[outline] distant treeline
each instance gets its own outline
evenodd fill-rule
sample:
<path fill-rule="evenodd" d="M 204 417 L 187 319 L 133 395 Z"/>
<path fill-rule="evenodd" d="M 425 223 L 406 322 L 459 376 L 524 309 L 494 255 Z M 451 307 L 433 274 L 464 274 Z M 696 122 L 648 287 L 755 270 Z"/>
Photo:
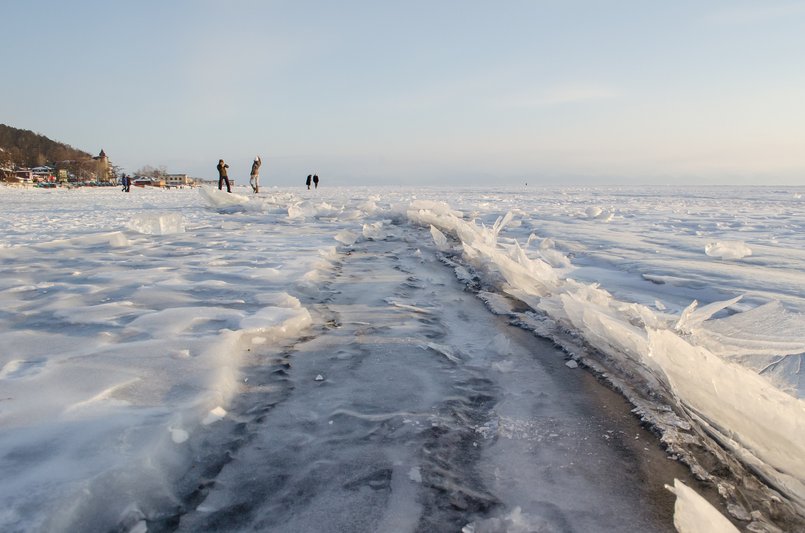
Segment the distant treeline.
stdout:
<path fill-rule="evenodd" d="M 0 124 L 0 165 L 15 165 L 23 167 L 33 167 L 65 161 L 77 161 L 86 160 L 92 157 L 89 153 L 76 149 L 66 144 L 54 141 L 44 136 L 31 131 Z"/>

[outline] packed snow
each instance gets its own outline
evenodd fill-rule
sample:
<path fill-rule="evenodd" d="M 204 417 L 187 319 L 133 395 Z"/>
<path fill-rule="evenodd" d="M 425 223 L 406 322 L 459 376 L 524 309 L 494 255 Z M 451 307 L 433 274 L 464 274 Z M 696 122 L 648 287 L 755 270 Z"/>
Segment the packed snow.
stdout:
<path fill-rule="evenodd" d="M 805 201 L 797 188 L 482 188 L 474 189 L 338 188 L 314 190 L 267 188 L 257 196 L 206 189 L 66 190 L 0 189 L 0 429 L 0 530 L 68 530 L 94 523 L 138 530 L 146 520 L 121 501 L 144 509 L 149 501 L 175 501 L 174 479 L 188 461 L 188 441 L 231 419 L 230 405 L 243 388 L 243 371 L 256 351 L 298 343 L 322 317 L 303 303 L 323 291 L 357 242 L 400 238 L 403 226 L 417 237 L 409 260 L 423 262 L 426 249 L 442 259 L 427 268 L 448 271 L 482 299 L 491 314 L 505 316 L 566 350 L 565 370 L 591 369 L 627 397 L 644 420 L 662 434 L 663 443 L 701 478 L 717 486 L 734 518 L 749 521 L 761 530 L 782 514 L 788 526 L 805 516 L 805 386 L 801 372 L 805 346 Z M 514 531 L 538 520 L 516 506 L 506 516 L 468 522 L 465 531 Z M 461 365 L 468 357 L 453 345 L 420 338 L 415 345 L 449 365 Z M 733 473 L 724 479 L 696 458 L 698 448 L 706 448 Z M 682 484 L 674 491 L 685 496 L 679 522 L 688 524 L 701 506 Z M 432 321 L 429 307 L 387 298 L 387 306 Z M 741 484 L 742 472 L 764 482 L 758 496 Z M 501 375 L 514 370 L 512 357 L 492 363 Z M 506 354 L 508 339 L 504 335 L 491 341 L 495 352 Z M 775 502 L 765 509 L 745 503 L 753 497 Z M 326 385 L 331 376 L 314 371 L 309 381 Z M 422 479 L 418 466 L 407 466 L 405 479 Z"/>

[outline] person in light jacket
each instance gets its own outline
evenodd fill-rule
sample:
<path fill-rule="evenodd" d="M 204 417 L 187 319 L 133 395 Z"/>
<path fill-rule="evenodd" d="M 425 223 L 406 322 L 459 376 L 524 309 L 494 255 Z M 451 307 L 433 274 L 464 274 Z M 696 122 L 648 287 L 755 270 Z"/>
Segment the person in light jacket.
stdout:
<path fill-rule="evenodd" d="M 254 160 L 251 170 L 250 175 L 250 184 L 252 187 L 255 194 L 259 193 L 259 170 L 262 162 L 260 156 L 257 156 Z"/>
<path fill-rule="evenodd" d="M 227 190 L 228 193 L 231 193 L 230 183 L 228 178 L 227 171 L 229 165 L 225 163 L 223 159 L 220 159 L 217 168 L 219 175 L 219 179 L 218 186 L 219 190 L 222 190 L 222 186 L 225 181 Z"/>

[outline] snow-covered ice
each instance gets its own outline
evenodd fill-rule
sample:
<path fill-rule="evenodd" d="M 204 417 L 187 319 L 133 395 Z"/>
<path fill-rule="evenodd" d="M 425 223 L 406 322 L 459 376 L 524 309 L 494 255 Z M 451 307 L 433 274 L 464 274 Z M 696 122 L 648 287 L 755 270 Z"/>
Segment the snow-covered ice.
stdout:
<path fill-rule="evenodd" d="M 325 301 L 334 278 L 352 259 L 365 263 L 365 291 L 385 279 L 372 277 L 372 256 L 352 253 L 363 241 L 407 242 L 405 260 L 435 274 L 406 281 L 413 288 L 441 289 L 436 272 L 448 271 L 483 301 L 489 311 L 549 339 L 628 397 L 642 418 L 660 432 L 668 453 L 685 461 L 697 476 L 718 488 L 733 519 L 745 519 L 757 528 L 801 524 L 805 513 L 805 391 L 801 370 L 805 346 L 805 202 L 799 188 L 750 188 L 499 188 L 467 189 L 337 188 L 312 191 L 273 188 L 256 197 L 213 190 L 137 190 L 125 195 L 116 189 L 42 190 L 0 188 L 0 473 L 0 528 L 9 531 L 141 528 L 158 519 L 148 511 L 184 505 L 176 488 L 198 454 L 200 443 L 238 434 L 244 393 L 274 395 L 286 382 L 248 384 L 248 368 L 259 368 L 269 357 L 274 372 L 286 372 L 282 347 L 303 345 L 316 328 L 339 328 L 337 317 L 328 318 L 316 302 Z M 465 531 L 510 530 L 546 523 L 547 517 L 501 488 L 505 511 L 467 519 Z M 409 342 L 423 355 L 455 369 L 477 364 L 473 345 L 413 334 Z M 494 334 L 480 344 L 497 358 L 488 364 L 499 380 L 515 380 L 527 361 L 505 334 Z M 386 294 L 379 302 L 434 329 L 446 326 L 431 304 Z M 375 316 L 360 304 L 360 288 L 353 288 L 355 305 L 339 304 L 339 315 L 357 316 L 356 338 L 372 335 Z M 306 382 L 322 395 L 350 382 L 344 376 L 313 364 Z M 406 515 L 425 512 L 409 498 L 397 501 L 380 523 L 415 525 Z M 421 486 L 429 471 L 399 449 L 401 479 Z M 200 510 L 228 500 L 227 492 L 211 493 Z M 415 491 L 392 481 L 368 480 L 369 486 Z M 404 339 L 411 324 L 383 325 Z M 300 424 L 311 414 L 299 399 Z M 716 459 L 723 467 L 716 468 L 700 454 Z M 507 396 L 505 407 L 521 417 Z M 526 456 L 509 445 L 512 457 Z M 339 429 L 339 416 L 327 426 Z"/>

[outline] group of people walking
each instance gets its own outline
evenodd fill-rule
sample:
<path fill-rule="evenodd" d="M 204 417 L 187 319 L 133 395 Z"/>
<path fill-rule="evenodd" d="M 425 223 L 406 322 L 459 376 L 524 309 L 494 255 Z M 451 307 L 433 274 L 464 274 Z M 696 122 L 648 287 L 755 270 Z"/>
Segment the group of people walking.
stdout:
<path fill-rule="evenodd" d="M 255 194 L 259 193 L 259 174 L 262 163 L 261 157 L 259 155 L 255 157 L 251 167 L 249 183 Z M 223 159 L 219 159 L 217 166 L 219 176 L 218 185 L 218 189 L 222 190 L 225 183 L 227 192 L 231 193 L 231 185 L 228 176 L 228 170 L 229 166 Z M 317 190 L 319 182 L 319 176 L 316 174 L 308 174 L 306 181 L 307 190 L 311 188 L 312 183 Z M 131 182 L 131 176 L 123 174 L 121 178 L 122 192 L 130 192 Z"/>
<path fill-rule="evenodd" d="M 255 194 L 259 193 L 259 173 L 262 162 L 260 156 L 256 156 L 252 164 L 249 183 Z M 218 187 L 220 191 L 226 183 L 227 192 L 231 193 L 231 185 L 228 176 L 227 170 L 229 166 L 223 159 L 219 159 L 217 167 L 219 175 Z M 317 174 L 307 175 L 306 184 L 308 189 L 311 189 L 311 182 L 317 190 L 320 179 Z"/>
<path fill-rule="evenodd" d="M 228 170 L 229 166 L 223 159 L 219 159 L 217 167 L 219 175 L 218 187 L 220 191 L 226 183 L 227 192 L 231 194 L 231 186 L 228 177 Z M 253 161 L 250 173 L 250 180 L 249 182 L 255 194 L 259 193 L 259 172 L 262 162 L 262 160 L 258 154 Z"/>

